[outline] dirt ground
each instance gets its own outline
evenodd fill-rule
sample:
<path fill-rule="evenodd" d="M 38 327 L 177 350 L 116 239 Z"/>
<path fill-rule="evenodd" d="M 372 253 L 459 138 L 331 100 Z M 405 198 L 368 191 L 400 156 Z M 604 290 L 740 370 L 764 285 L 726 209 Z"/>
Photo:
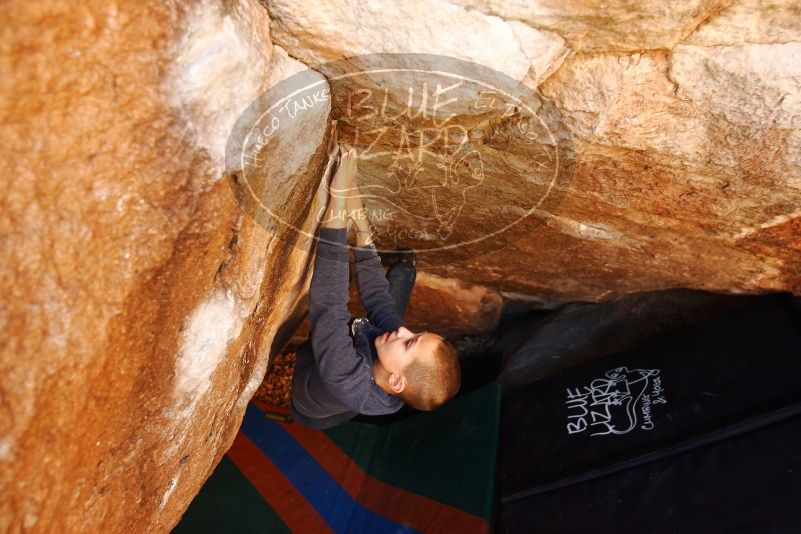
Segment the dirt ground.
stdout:
<path fill-rule="evenodd" d="M 294 352 L 283 353 L 276 355 L 262 383 L 255 394 L 254 399 L 279 407 L 289 409 L 291 401 L 291 388 L 296 356 Z"/>

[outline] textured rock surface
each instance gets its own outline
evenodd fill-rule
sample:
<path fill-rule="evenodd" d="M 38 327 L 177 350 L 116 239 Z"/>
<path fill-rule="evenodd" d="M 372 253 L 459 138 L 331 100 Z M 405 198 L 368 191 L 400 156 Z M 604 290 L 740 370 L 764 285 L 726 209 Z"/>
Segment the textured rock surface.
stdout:
<path fill-rule="evenodd" d="M 701 23 L 714 16 L 732 0 L 690 0 L 669 3 L 647 2 L 628 0 L 606 3 L 575 0 L 455 0 L 455 3 L 473 11 L 500 16 L 504 19 L 521 21 L 535 28 L 550 30 L 562 36 L 572 50 L 590 52 L 612 51 L 621 52 L 660 48 L 670 48 L 679 42 Z"/>
<path fill-rule="evenodd" d="M 239 113 L 277 76 L 299 66 L 271 46 L 267 12 L 255 2 L 194 2 L 189 4 L 89 2 L 47 2 L 12 2 L 3 9 L 2 151 L 6 177 L 2 182 L 2 272 L 0 390 L 0 530 L 6 532 L 166 532 L 172 527 L 233 439 L 246 404 L 262 379 L 276 331 L 307 283 L 306 244 L 276 239 L 241 213 L 231 182 L 221 174 L 226 138 Z M 329 133 L 324 119 L 308 123 L 310 145 L 294 176 L 296 190 L 305 192 L 305 202 L 288 203 L 286 211 L 298 225 L 314 228 L 308 211 L 325 161 L 319 148 Z"/>
<path fill-rule="evenodd" d="M 399 2 L 360 0 L 345 2 L 331 0 L 303 3 L 282 0 L 265 2 L 273 23 L 272 31 L 275 42 L 287 48 L 292 56 L 313 67 L 324 62 L 362 54 L 420 52 L 435 53 L 488 65 L 514 78 L 535 86 L 559 64 L 567 52 L 562 38 L 551 32 L 538 30 L 519 22 L 468 11 L 446 0 Z"/>
<path fill-rule="evenodd" d="M 602 300 L 630 292 L 673 287 L 690 287 L 724 291 L 801 290 L 799 219 L 801 215 L 801 124 L 801 8 L 791 1 L 691 1 L 672 4 L 629 2 L 593 7 L 580 2 L 530 2 L 473 0 L 384 4 L 381 17 L 372 16 L 376 4 L 353 2 L 344 10 L 328 4 L 306 10 L 275 0 L 265 2 L 273 20 L 273 39 L 287 48 L 288 54 L 312 62 L 371 51 L 437 51 L 488 65 L 537 87 L 555 107 L 573 142 L 567 154 L 573 177 L 562 185 L 560 203 L 535 214 L 541 224 L 524 227 L 501 247 L 451 252 L 450 262 L 438 257 L 427 272 L 508 292 L 534 295 L 543 300 Z M 467 129 L 486 171 L 480 194 L 470 199 L 471 210 L 462 210 L 452 237 L 468 237 L 505 212 L 521 209 L 520 199 L 529 196 L 525 177 L 536 162 L 536 150 L 511 132 L 498 136 L 496 127 L 464 113 L 454 121 Z M 521 32 L 506 32 L 520 43 L 520 52 L 513 53 L 480 24 L 497 25 L 499 18 L 509 25 L 526 24 L 538 44 L 554 34 L 564 39 L 563 51 L 542 46 L 534 76 L 527 80 L 513 58 L 527 50 Z M 367 182 L 383 183 L 387 168 L 364 166 Z M 438 45 L 452 36 L 454 27 L 469 29 L 457 48 Z M 385 246 L 418 245 L 408 238 Z M 379 211 L 385 204 L 373 199 L 373 207 Z M 355 27 L 367 20 L 364 32 Z"/>
<path fill-rule="evenodd" d="M 480 334 L 492 332 L 498 324 L 502 310 L 503 300 L 498 293 L 482 286 L 473 286 L 451 279 L 443 278 L 422 272 L 418 276 L 407 309 L 408 325 L 413 331 L 426 330 L 434 331 L 445 337 L 459 336 L 465 334 Z"/>

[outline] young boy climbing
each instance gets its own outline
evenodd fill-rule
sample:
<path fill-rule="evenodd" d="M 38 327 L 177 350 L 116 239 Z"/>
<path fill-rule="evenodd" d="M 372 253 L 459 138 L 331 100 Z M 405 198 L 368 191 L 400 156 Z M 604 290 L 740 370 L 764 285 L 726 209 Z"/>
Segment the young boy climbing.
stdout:
<path fill-rule="evenodd" d="M 433 410 L 455 395 L 460 385 L 461 375 L 459 363 L 453 348 L 443 337 L 428 331 L 414 333 L 403 325 L 403 315 L 414 280 L 414 258 L 408 254 L 390 269 L 389 281 L 385 275 L 374 245 L 356 183 L 356 150 L 341 144 L 339 165 L 330 185 L 330 197 L 325 220 L 321 226 L 309 296 L 310 337 L 298 347 L 292 390 L 292 413 L 295 420 L 308 427 L 322 429 L 338 425 L 358 415 L 382 415 L 397 412 L 405 403 L 418 410 Z M 356 227 L 355 273 L 359 294 L 368 316 L 355 319 L 349 327 L 349 247 L 347 243 L 347 226 L 349 218 Z"/>

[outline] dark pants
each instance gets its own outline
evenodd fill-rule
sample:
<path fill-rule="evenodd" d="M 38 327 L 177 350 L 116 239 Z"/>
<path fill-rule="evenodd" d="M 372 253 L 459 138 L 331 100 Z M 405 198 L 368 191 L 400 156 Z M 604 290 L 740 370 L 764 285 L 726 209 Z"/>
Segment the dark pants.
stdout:
<path fill-rule="evenodd" d="M 401 318 L 404 319 L 407 306 L 416 278 L 416 268 L 410 263 L 406 261 L 397 261 L 387 270 L 387 278 L 389 282 L 389 292 L 394 301 L 396 311 Z"/>

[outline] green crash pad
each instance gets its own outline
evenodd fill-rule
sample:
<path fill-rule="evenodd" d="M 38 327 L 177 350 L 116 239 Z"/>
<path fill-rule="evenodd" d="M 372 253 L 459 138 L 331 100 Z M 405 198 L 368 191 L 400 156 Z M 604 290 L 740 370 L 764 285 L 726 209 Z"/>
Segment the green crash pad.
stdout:
<path fill-rule="evenodd" d="M 373 532 L 449 532 L 456 528 L 461 532 L 490 532 L 494 510 L 495 479 L 501 394 L 499 384 L 493 383 L 452 400 L 438 410 L 420 413 L 399 421 L 382 425 L 352 422 L 324 431 L 313 431 L 294 423 L 280 423 L 264 417 L 265 405 L 250 402 L 241 428 L 233 445 L 190 506 L 174 532 L 275 532 L 294 531 Z"/>

